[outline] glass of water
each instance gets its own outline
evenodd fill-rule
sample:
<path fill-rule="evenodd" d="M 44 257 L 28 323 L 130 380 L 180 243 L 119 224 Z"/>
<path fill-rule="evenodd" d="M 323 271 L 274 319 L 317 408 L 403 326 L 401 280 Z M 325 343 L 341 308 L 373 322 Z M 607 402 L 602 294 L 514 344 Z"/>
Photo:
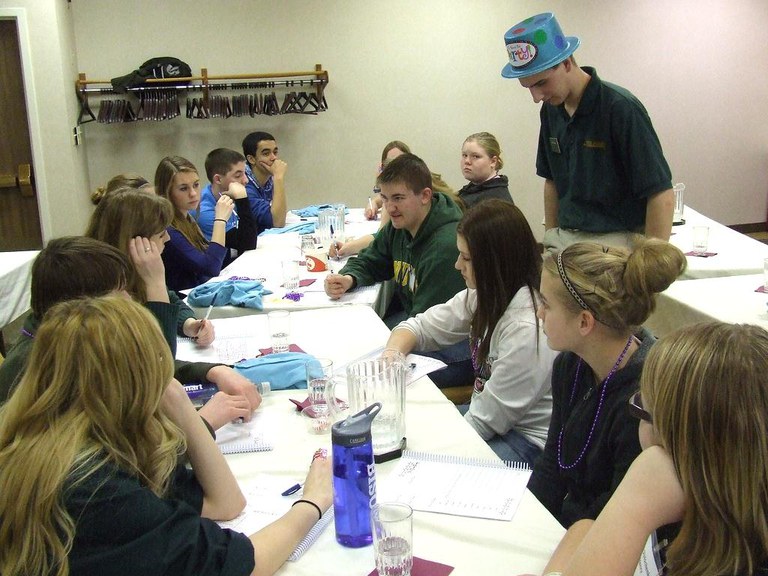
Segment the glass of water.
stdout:
<path fill-rule="evenodd" d="M 335 406 L 335 387 L 333 369 L 333 360 L 326 358 L 318 358 L 305 362 L 308 393 L 310 404 L 314 409 L 316 413 L 333 413 Z"/>
<path fill-rule="evenodd" d="M 698 255 L 703 255 L 707 253 L 709 237 L 709 226 L 694 226 L 692 231 L 693 235 L 693 252 Z"/>
<path fill-rule="evenodd" d="M 272 349 L 274 353 L 287 352 L 289 349 L 290 327 L 290 312 L 286 310 L 276 310 L 268 313 L 268 321 L 271 338 Z"/>
<path fill-rule="evenodd" d="M 410 576 L 413 562 L 412 540 L 413 542 L 412 527 L 413 511 L 409 505 L 398 503 L 377 503 L 372 507 L 370 512 L 376 568 L 380 576 Z"/>
<path fill-rule="evenodd" d="M 282 263 L 283 281 L 283 285 L 286 291 L 291 292 L 297 290 L 299 287 L 300 280 L 299 273 L 299 262 L 296 260 L 284 260 Z"/>

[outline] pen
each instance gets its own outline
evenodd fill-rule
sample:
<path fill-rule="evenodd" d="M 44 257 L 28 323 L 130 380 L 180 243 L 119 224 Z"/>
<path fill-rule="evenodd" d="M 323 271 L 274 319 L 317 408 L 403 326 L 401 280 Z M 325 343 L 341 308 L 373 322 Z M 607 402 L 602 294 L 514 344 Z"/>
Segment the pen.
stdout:
<path fill-rule="evenodd" d="M 376 214 L 373 207 L 372 201 L 370 195 L 368 198 L 368 205 L 369 209 L 371 212 L 371 219 L 376 219 Z"/>
<path fill-rule="evenodd" d="M 281 493 L 281 496 L 289 496 L 296 493 L 297 492 L 302 488 L 302 484 L 300 483 L 296 483 L 296 484 L 292 486 L 286 490 Z"/>
<path fill-rule="evenodd" d="M 204 326 L 206 321 L 208 321 L 210 315 L 212 311 L 215 304 L 216 298 L 218 294 L 215 294 L 207 311 L 205 316 L 195 337 L 195 340 L 200 334 Z"/>
<path fill-rule="evenodd" d="M 334 229 L 333 225 L 330 225 L 330 232 L 331 238 L 333 242 L 333 247 L 335 248 L 336 252 L 334 259 L 338 261 L 339 260 L 340 260 L 339 252 L 338 251 L 341 243 L 335 240 L 334 237 Z"/>

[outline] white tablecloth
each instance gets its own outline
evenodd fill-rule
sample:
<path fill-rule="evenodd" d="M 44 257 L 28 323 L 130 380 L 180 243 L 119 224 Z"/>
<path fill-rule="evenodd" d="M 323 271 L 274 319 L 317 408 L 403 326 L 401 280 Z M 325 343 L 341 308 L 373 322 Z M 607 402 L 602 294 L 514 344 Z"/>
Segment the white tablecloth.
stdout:
<path fill-rule="evenodd" d="M 323 308 L 335 308 L 352 305 L 364 305 L 373 307 L 381 313 L 386 304 L 382 302 L 382 285 L 359 288 L 344 295 L 339 300 L 331 300 L 324 292 L 324 279 L 330 272 L 337 272 L 346 264 L 346 259 L 329 261 L 329 270 L 324 272 L 308 272 L 305 267 L 300 267 L 300 279 L 305 280 L 315 280 L 312 284 L 295 290 L 303 296 L 297 301 L 284 298 L 286 291 L 283 287 L 282 260 L 301 260 L 300 238 L 298 233 L 289 232 L 281 234 L 269 234 L 260 236 L 255 250 L 247 251 L 220 272 L 219 276 L 210 280 L 210 283 L 234 276 L 264 279 L 264 286 L 274 293 L 264 296 L 264 312 L 277 309 L 300 310 Z M 365 220 L 362 209 L 350 209 L 345 232 L 348 237 L 371 233 L 378 229 L 378 222 Z M 211 318 L 223 318 L 259 314 L 259 310 L 230 306 L 216 306 L 211 313 Z M 287 224 L 294 224 L 300 221 L 298 216 L 290 212 Z M 199 317 L 206 314 L 207 308 L 193 308 Z M 317 218 L 308 218 L 307 221 L 315 221 Z"/>
<path fill-rule="evenodd" d="M 699 322 L 716 320 L 732 323 L 745 323 L 761 325 L 768 330 L 768 294 L 754 291 L 763 284 L 763 274 L 755 275 L 746 275 L 678 281 L 658 296 L 657 308 L 645 325 L 657 336 L 662 336 L 680 327 Z"/>
<path fill-rule="evenodd" d="M 768 246 L 711 219 L 686 206 L 684 210 L 685 225 L 673 226 L 670 242 L 686 253 L 691 252 L 693 248 L 693 226 L 708 226 L 709 230 L 708 252 L 716 252 L 715 256 L 706 257 L 688 256 L 688 268 L 682 279 L 697 279 L 762 273 L 764 259 L 768 257 Z"/>
<path fill-rule="evenodd" d="M 0 329 L 13 321 L 29 309 L 30 299 L 31 265 L 39 251 L 0 252 Z"/>
<path fill-rule="evenodd" d="M 531 493 L 527 491 L 512 522 L 503 522 L 419 512 L 414 512 L 414 555 L 453 566 L 455 576 L 487 576 L 540 572 L 565 531 Z M 265 397 L 262 409 L 276 424 L 276 439 L 274 451 L 231 455 L 226 457 L 239 481 L 266 473 L 284 479 L 286 488 L 303 479 L 314 452 L 319 447 L 330 448 L 330 435 L 309 435 L 289 398 L 306 399 L 306 390 L 273 392 Z M 295 312 L 292 316 L 292 340 L 313 355 L 330 357 L 340 366 L 382 345 L 386 340 L 389 331 L 368 306 Z M 409 449 L 467 457 L 497 459 L 493 453 L 428 378 L 422 378 L 407 388 L 406 429 Z M 333 527 L 329 526 L 299 562 L 285 564 L 278 574 L 293 575 L 361 576 L 369 573 L 374 567 L 372 547 L 351 550 L 336 543 Z M 238 323 L 267 346 L 269 340 L 265 316 L 214 320 L 218 333 L 240 333 Z M 383 482 L 397 463 L 377 464 L 377 481 Z M 344 389 L 339 385 L 338 396 L 344 398 Z"/>

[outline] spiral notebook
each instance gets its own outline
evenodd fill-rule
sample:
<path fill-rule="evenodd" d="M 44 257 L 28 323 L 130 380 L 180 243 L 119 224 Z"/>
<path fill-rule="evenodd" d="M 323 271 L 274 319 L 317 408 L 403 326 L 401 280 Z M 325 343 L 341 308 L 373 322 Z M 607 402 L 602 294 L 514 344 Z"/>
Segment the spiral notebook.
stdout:
<path fill-rule="evenodd" d="M 216 442 L 223 454 L 229 454 L 268 451 L 273 449 L 272 433 L 274 429 L 267 414 L 263 412 L 254 413 L 250 422 L 242 423 L 236 422 L 227 424 L 216 431 Z"/>
<path fill-rule="evenodd" d="M 266 475 L 258 475 L 246 481 L 239 482 L 247 501 L 244 511 L 236 518 L 230 521 L 217 523 L 222 527 L 250 535 L 276 520 L 288 511 L 296 500 L 302 498 L 301 492 L 285 497 L 280 494 L 287 488 L 286 482 Z M 288 558 L 289 561 L 297 561 L 311 547 L 323 531 L 333 521 L 333 508 L 330 508 L 312 528 Z"/>
<path fill-rule="evenodd" d="M 513 518 L 527 486 L 531 471 L 525 464 L 490 460 L 471 459 L 447 455 L 405 451 L 393 472 L 378 482 L 378 499 L 405 503 L 417 510 L 455 515 L 508 521 Z"/>

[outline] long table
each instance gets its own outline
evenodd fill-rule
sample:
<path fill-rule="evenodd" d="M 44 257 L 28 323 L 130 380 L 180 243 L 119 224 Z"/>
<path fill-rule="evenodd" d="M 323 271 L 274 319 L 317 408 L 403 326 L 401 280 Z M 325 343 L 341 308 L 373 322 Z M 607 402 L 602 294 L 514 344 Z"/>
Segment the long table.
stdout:
<path fill-rule="evenodd" d="M 463 576 L 540 573 L 565 531 L 530 492 L 526 491 L 514 519 L 510 522 L 494 521 L 421 512 L 414 512 L 414 554 L 419 557 L 455 566 L 452 575 Z M 275 423 L 275 448 L 269 452 L 229 455 L 228 460 L 238 480 L 243 481 L 265 473 L 284 479 L 286 488 L 303 479 L 316 448 L 330 448 L 330 436 L 309 435 L 289 398 L 306 399 L 306 390 L 272 392 L 266 396 L 261 408 Z M 385 342 L 389 332 L 370 307 L 353 306 L 344 308 L 301 311 L 292 314 L 292 341 L 312 355 L 332 358 L 337 365 L 345 364 L 371 351 Z M 488 446 L 461 417 L 456 409 L 428 378 L 424 377 L 409 385 L 406 396 L 406 432 L 409 448 L 414 450 L 477 458 L 498 459 Z M 317 541 L 299 561 L 286 563 L 278 573 L 286 575 L 310 575 L 359 576 L 367 574 L 374 568 L 372 547 L 351 550 L 336 543 L 333 527 L 329 526 Z M 262 348 L 270 345 L 266 319 L 264 315 L 214 320 L 218 337 L 247 333 L 260 342 Z M 397 462 L 377 464 L 377 480 L 384 483 Z M 344 398 L 344 388 L 337 386 L 337 396 Z"/>
<path fill-rule="evenodd" d="M 0 253 L 0 328 L 12 322 L 29 309 L 30 301 L 30 293 L 31 271 L 32 264 L 39 251 L 27 251 L 5 252 Z"/>
<path fill-rule="evenodd" d="M 222 271 L 218 277 L 212 279 L 208 282 L 215 282 L 234 276 L 263 279 L 265 285 L 272 293 L 263 297 L 264 312 L 277 309 L 300 310 L 323 308 L 337 308 L 352 305 L 364 305 L 372 307 L 382 314 L 385 309 L 391 294 L 383 290 L 383 284 L 360 288 L 347 293 L 337 300 L 330 299 L 324 292 L 324 279 L 330 273 L 339 271 L 348 259 L 329 260 L 327 272 L 311 272 L 300 266 L 300 280 L 314 282 L 295 291 L 302 296 L 297 300 L 285 299 L 286 290 L 283 286 L 282 265 L 283 260 L 303 260 L 300 248 L 300 235 L 296 232 L 281 233 L 260 235 L 256 250 L 246 251 Z M 345 230 L 347 238 L 375 232 L 379 223 L 364 218 L 362 209 L 350 209 Z M 259 310 L 230 306 L 215 306 L 211 313 L 211 318 L 224 318 L 258 314 Z M 295 214 L 289 213 L 287 224 L 295 224 L 301 220 Z M 198 316 L 205 315 L 207 308 L 193 308 Z M 306 218 L 302 221 L 313 222 L 318 218 Z"/>
<path fill-rule="evenodd" d="M 716 253 L 716 256 L 702 257 L 690 255 L 687 257 L 688 267 L 681 279 L 687 280 L 763 273 L 763 260 L 768 257 L 768 245 L 733 230 L 686 206 L 684 210 L 685 224 L 673 227 L 670 242 L 686 253 L 693 251 L 693 227 L 706 225 L 709 229 L 708 252 Z"/>
<path fill-rule="evenodd" d="M 658 336 L 662 336 L 680 327 L 699 322 L 718 320 L 723 322 L 756 324 L 768 329 L 768 294 L 756 291 L 763 283 L 763 274 L 755 275 L 745 275 L 678 281 L 673 284 L 664 292 L 658 295 L 656 310 L 644 325 Z"/>
<path fill-rule="evenodd" d="M 3 328 L 15 320 L 30 308 L 31 266 L 39 251 L 33 250 L 31 251 L 13 251 L 0 253 L 0 352 L 5 353 L 5 344 L 2 332 Z"/>

